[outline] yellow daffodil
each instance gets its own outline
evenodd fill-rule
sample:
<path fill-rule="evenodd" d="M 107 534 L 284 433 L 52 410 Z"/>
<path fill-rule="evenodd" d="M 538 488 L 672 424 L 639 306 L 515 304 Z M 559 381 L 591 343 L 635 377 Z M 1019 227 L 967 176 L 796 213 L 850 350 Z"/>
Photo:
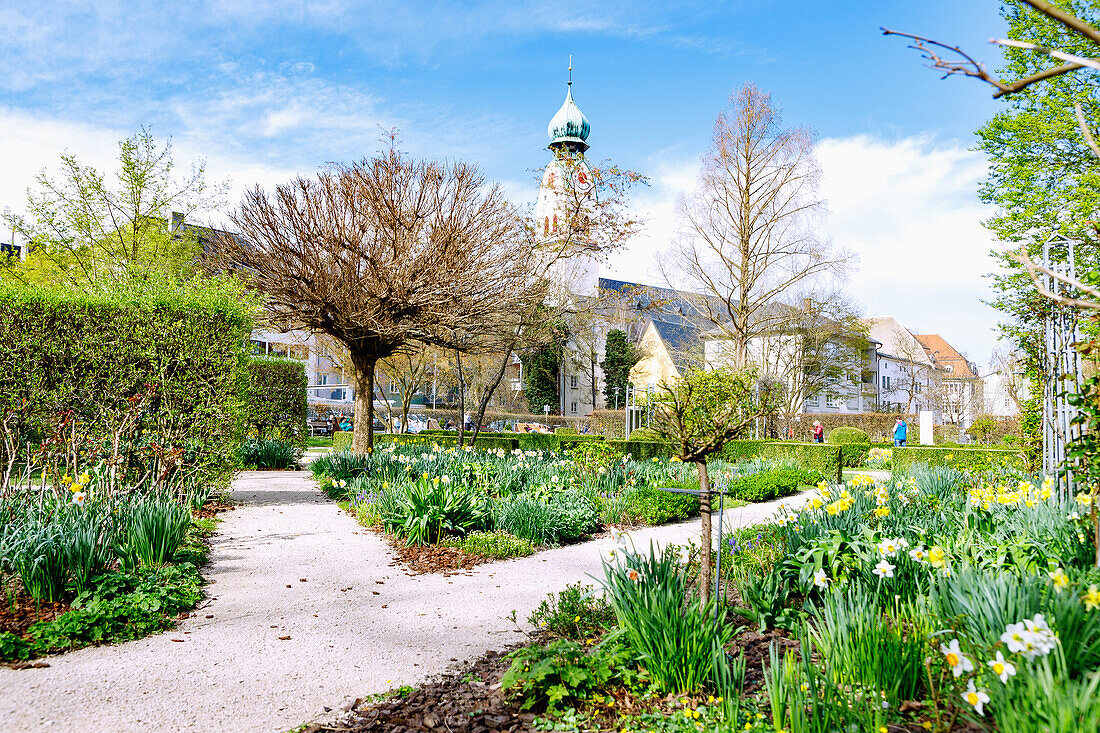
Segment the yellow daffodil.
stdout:
<path fill-rule="evenodd" d="M 1100 607 L 1100 591 L 1098 591 L 1097 585 L 1094 584 L 1089 586 L 1088 590 L 1082 598 L 1087 610 L 1090 611 Z"/>
<path fill-rule="evenodd" d="M 1055 590 L 1060 593 L 1068 584 L 1069 580 L 1062 568 L 1059 567 L 1049 574 L 1054 586 Z"/>
<path fill-rule="evenodd" d="M 943 548 L 936 546 L 932 546 L 928 552 L 929 563 L 935 568 L 941 568 L 945 566 L 946 557 Z"/>

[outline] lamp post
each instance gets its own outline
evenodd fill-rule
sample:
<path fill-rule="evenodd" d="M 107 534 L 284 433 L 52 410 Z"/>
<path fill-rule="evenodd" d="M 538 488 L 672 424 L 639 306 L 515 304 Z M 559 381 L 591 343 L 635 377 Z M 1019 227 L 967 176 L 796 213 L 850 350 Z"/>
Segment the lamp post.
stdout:
<path fill-rule="evenodd" d="M 615 396 L 615 408 L 616 412 L 618 408 L 618 402 L 620 387 L 616 386 L 613 389 Z"/>

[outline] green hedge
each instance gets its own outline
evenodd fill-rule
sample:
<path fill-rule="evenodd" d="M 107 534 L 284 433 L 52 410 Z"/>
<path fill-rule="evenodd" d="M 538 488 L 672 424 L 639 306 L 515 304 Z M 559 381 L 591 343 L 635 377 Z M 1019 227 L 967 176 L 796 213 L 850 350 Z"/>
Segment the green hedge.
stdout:
<path fill-rule="evenodd" d="M 762 456 L 764 447 L 770 441 L 760 440 L 735 440 L 727 443 L 722 450 L 721 457 L 727 461 L 736 462 L 747 461 Z"/>
<path fill-rule="evenodd" d="M 841 455 L 843 467 L 848 468 L 854 468 L 862 466 L 865 462 L 871 448 L 869 443 L 840 444 L 841 451 Z"/>
<path fill-rule="evenodd" d="M 352 432 L 344 431 L 338 431 L 332 434 L 332 447 L 333 451 L 350 450 L 353 436 Z"/>
<path fill-rule="evenodd" d="M 893 448 L 892 467 L 896 470 L 907 468 L 917 464 L 925 464 L 935 466 L 949 466 L 962 471 L 983 471 L 1001 467 L 1025 470 L 1029 467 L 1027 457 L 1023 450 L 978 448 L 921 446 Z"/>
<path fill-rule="evenodd" d="M 257 440 L 276 439 L 304 447 L 308 433 L 306 421 L 307 407 L 305 388 L 308 384 L 304 362 L 281 357 L 255 356 L 248 363 L 240 389 L 242 402 L 243 418 Z"/>
<path fill-rule="evenodd" d="M 79 445 L 69 446 L 72 455 L 82 451 L 80 470 L 111 458 L 111 436 L 120 434 L 119 474 L 126 483 L 151 472 L 168 484 L 183 478 L 226 485 L 236 465 L 241 433 L 238 387 L 248 360 L 243 347 L 251 329 L 254 304 L 235 283 L 215 279 L 185 286 L 156 280 L 132 286 L 117 286 L 94 294 L 0 282 L 0 413 L 15 429 L 17 466 L 59 429 L 61 419 L 73 419 Z M 71 470 L 55 444 L 48 460 L 61 470 Z M 6 448 L 0 445 L 0 463 L 7 464 Z"/>
<path fill-rule="evenodd" d="M 634 460 L 649 460 L 653 458 L 666 459 L 672 457 L 675 453 L 674 446 L 670 443 L 654 441 L 614 440 L 608 440 L 607 444 L 613 447 L 620 456 L 630 454 Z"/>
<path fill-rule="evenodd" d="M 790 495 L 797 492 L 802 486 L 813 486 L 823 479 L 820 471 L 811 470 L 773 469 L 741 477 L 731 482 L 727 490 L 729 494 L 735 498 L 751 502 L 762 502 Z"/>
<path fill-rule="evenodd" d="M 761 456 L 766 458 L 794 460 L 803 469 L 808 469 L 820 471 L 827 481 L 839 483 L 842 479 L 842 465 L 841 446 L 822 443 L 801 443 L 785 441 L 766 442 L 762 447 Z"/>

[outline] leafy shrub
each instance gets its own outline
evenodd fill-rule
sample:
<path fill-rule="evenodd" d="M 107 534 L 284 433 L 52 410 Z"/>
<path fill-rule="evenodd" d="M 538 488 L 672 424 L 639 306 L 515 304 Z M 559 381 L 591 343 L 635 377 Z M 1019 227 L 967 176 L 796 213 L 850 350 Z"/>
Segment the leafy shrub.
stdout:
<path fill-rule="evenodd" d="M 259 440 L 271 438 L 287 442 L 299 447 L 303 446 L 309 433 L 306 423 L 307 405 L 305 389 L 308 384 L 304 361 L 274 356 L 252 356 L 243 373 L 240 387 L 243 419 Z"/>
<path fill-rule="evenodd" d="M 873 447 L 869 451 L 864 460 L 864 464 L 867 468 L 876 469 L 890 469 L 892 465 L 892 458 L 893 454 L 890 448 Z"/>
<path fill-rule="evenodd" d="M 603 593 L 595 593 L 592 585 L 582 585 L 579 581 L 556 594 L 549 594 L 528 618 L 528 622 L 537 627 L 570 639 L 581 640 L 599 635 L 613 627 L 615 620 L 614 611 Z"/>
<path fill-rule="evenodd" d="M 501 687 L 507 697 L 525 710 L 556 712 L 582 703 L 599 691 L 632 682 L 635 676 L 629 667 L 630 661 L 628 653 L 618 645 L 599 645 L 589 650 L 575 641 L 563 639 L 555 641 L 544 647 L 537 645 L 521 648 L 511 653 L 512 665 L 501 679 Z"/>
<path fill-rule="evenodd" d="M 766 501 L 795 493 L 802 486 L 812 486 L 822 480 L 821 472 L 781 468 L 767 470 L 735 479 L 728 486 L 729 495 L 741 500 L 755 502 Z"/>
<path fill-rule="evenodd" d="M 382 523 L 387 531 L 405 540 L 406 544 L 429 544 L 437 542 L 446 534 L 464 535 L 485 525 L 487 515 L 483 498 L 466 488 L 453 485 L 450 481 L 423 477 L 416 482 L 405 487 L 394 505 L 385 509 L 381 517 Z"/>
<path fill-rule="evenodd" d="M 191 514 L 188 508 L 170 499 L 153 496 L 140 499 L 128 505 L 120 531 L 118 553 L 124 567 L 132 569 L 138 566 L 157 567 L 169 563 L 191 526 Z"/>
<path fill-rule="evenodd" d="M 920 447 L 901 447 L 893 449 L 893 464 L 895 469 L 903 469 L 919 464 L 934 466 L 948 466 L 964 472 L 981 472 L 999 468 L 1014 468 L 1023 470 L 1027 468 L 1027 456 L 1023 451 L 1007 449 L 921 446 Z"/>
<path fill-rule="evenodd" d="M 251 439 L 244 442 L 240 449 L 241 462 L 245 468 L 282 470 L 297 466 L 298 460 L 301 454 L 300 449 L 291 442 L 275 439 L 265 439 L 259 440 Z"/>
<path fill-rule="evenodd" d="M 569 427 L 558 427 L 554 429 L 554 435 L 575 436 L 579 434 L 576 429 Z"/>
<path fill-rule="evenodd" d="M 856 444 L 869 444 L 870 440 L 868 434 L 864 431 L 854 427 L 844 426 L 833 429 L 827 437 L 827 442 L 831 444 L 841 445 Z"/>
<path fill-rule="evenodd" d="M 698 497 L 692 495 L 661 491 L 657 488 L 646 486 L 636 486 L 624 491 L 619 507 L 618 522 L 634 524 L 658 525 L 684 520 L 699 513 L 700 503 Z"/>
<path fill-rule="evenodd" d="M 651 428 L 638 428 L 631 431 L 629 439 L 632 441 L 642 441 L 655 442 L 664 440 L 663 436 L 657 431 Z"/>
<path fill-rule="evenodd" d="M 338 431 L 333 433 L 332 438 L 332 446 L 333 452 L 349 452 L 351 449 L 353 433 L 346 431 Z M 375 435 L 376 440 L 381 436 Z"/>
<path fill-rule="evenodd" d="M 238 382 L 246 361 L 242 346 L 250 332 L 255 301 L 230 280 L 208 279 L 188 284 L 152 279 L 129 285 L 114 285 L 95 293 L 20 284 L 9 280 L 0 283 L 0 416 L 19 416 L 9 423 L 17 432 L 0 446 L 0 465 L 45 462 L 59 479 L 66 456 L 83 452 L 83 464 L 111 461 L 118 486 L 131 485 L 151 474 L 155 483 L 176 487 L 185 475 L 201 483 L 227 484 L 236 465 L 240 435 Z M 67 436 L 76 435 L 79 445 L 67 445 L 68 439 L 43 453 L 38 450 L 65 424 Z M 6 453 L 14 445 L 15 456 Z"/>
<path fill-rule="evenodd" d="M 551 498 L 550 505 L 554 515 L 554 526 L 555 540 L 559 542 L 569 542 L 574 541 L 599 529 L 600 523 L 598 510 L 590 499 L 579 492 L 570 490 L 558 493 Z"/>
<path fill-rule="evenodd" d="M 604 564 L 605 583 L 624 641 L 640 659 L 658 688 L 665 693 L 695 692 L 701 687 L 718 685 L 726 659 L 725 647 L 734 634 L 734 629 L 714 616 L 714 600 L 702 607 L 687 595 L 688 580 L 679 563 L 677 547 L 665 546 L 659 556 L 651 544 L 648 554 L 627 554 L 621 564 Z"/>
<path fill-rule="evenodd" d="M 843 466 L 842 447 L 837 445 L 783 441 L 765 442 L 761 447 L 760 456 L 767 459 L 780 459 L 789 460 L 804 468 L 819 471 L 830 482 L 839 483 L 842 478 L 841 471 Z"/>
<path fill-rule="evenodd" d="M 501 530 L 493 531 L 474 531 L 461 538 L 445 538 L 442 544 L 459 548 L 466 553 L 501 559 L 526 556 L 534 553 L 536 548 L 531 541 L 517 537 Z"/>

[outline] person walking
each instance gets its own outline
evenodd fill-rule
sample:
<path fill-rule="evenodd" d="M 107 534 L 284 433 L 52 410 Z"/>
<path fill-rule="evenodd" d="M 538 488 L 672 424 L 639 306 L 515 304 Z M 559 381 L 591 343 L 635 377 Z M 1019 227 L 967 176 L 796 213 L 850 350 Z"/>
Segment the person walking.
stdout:
<path fill-rule="evenodd" d="M 824 443 L 824 429 L 820 422 L 815 420 L 813 424 L 813 429 L 812 434 L 814 443 Z"/>
<path fill-rule="evenodd" d="M 899 416 L 895 424 L 893 433 L 894 443 L 894 447 L 905 447 L 907 438 L 907 425 L 903 418 Z"/>

